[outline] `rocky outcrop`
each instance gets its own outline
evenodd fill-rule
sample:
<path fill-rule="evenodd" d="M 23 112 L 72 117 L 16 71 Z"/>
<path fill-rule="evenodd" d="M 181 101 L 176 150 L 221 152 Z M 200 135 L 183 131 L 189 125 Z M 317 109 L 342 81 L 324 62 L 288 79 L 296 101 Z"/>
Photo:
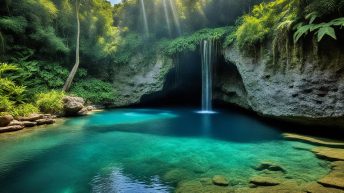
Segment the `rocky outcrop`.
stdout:
<path fill-rule="evenodd" d="M 68 117 L 76 116 L 80 116 L 87 115 L 90 110 L 91 112 L 93 108 L 89 107 L 85 107 L 85 102 L 83 98 L 79 97 L 69 96 L 65 96 L 63 99 L 64 115 Z"/>
<path fill-rule="evenodd" d="M 4 127 L 10 124 L 11 121 L 13 121 L 13 116 L 9 115 L 3 115 L 5 116 L 0 116 L 0 127 Z"/>
<path fill-rule="evenodd" d="M 224 55 L 227 62 L 226 66 L 231 66 L 227 72 L 219 72 L 219 76 L 216 84 L 216 92 L 215 97 L 229 103 L 233 103 L 252 110 L 264 116 L 296 121 L 304 123 L 312 123 L 328 125 L 338 125 L 342 126 L 344 114 L 344 48 L 339 42 L 326 42 L 320 45 L 309 42 L 309 46 L 298 49 L 294 48 L 290 49 L 290 53 L 284 49 L 285 58 L 272 51 L 272 46 L 265 46 L 258 56 L 247 55 L 234 46 L 224 50 Z"/>
<path fill-rule="evenodd" d="M 32 127 L 40 125 L 47 125 L 55 123 L 56 116 L 48 114 L 32 114 L 25 117 L 16 117 L 16 119 L 13 119 L 13 116 L 11 121 L 8 125 L 1 127 L 0 128 L 0 133 L 4 133 L 17 131 L 21 130 L 25 128 Z"/>
<path fill-rule="evenodd" d="M 173 68 L 173 64 L 172 59 L 164 57 L 159 56 L 151 62 L 147 63 L 144 56 L 139 54 L 135 57 L 131 59 L 129 65 L 119 66 L 115 69 L 116 75 L 113 82 L 117 95 L 115 99 L 114 106 L 124 106 L 136 104 L 140 103 L 142 96 L 148 95 L 159 92 L 163 90 L 166 77 L 167 73 Z"/>

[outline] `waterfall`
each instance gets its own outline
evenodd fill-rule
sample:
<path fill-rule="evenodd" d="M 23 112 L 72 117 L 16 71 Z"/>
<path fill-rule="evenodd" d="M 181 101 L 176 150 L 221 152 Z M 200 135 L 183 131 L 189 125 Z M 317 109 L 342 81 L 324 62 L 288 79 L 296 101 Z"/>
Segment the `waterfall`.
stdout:
<path fill-rule="evenodd" d="M 212 64 L 214 56 L 213 49 L 213 41 L 211 40 L 203 40 L 201 47 L 202 73 L 202 113 L 212 113 Z"/>

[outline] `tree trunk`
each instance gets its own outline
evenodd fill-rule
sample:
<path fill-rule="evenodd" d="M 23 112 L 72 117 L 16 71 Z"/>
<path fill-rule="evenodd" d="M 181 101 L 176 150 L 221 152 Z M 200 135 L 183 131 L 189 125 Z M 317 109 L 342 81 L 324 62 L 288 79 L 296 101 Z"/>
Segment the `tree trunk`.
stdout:
<path fill-rule="evenodd" d="M 74 78 L 79 66 L 80 60 L 79 55 L 80 57 L 79 51 L 80 53 L 80 21 L 79 16 L 80 0 L 75 0 L 76 11 L 77 27 L 77 31 L 76 48 L 76 59 L 75 64 L 70 73 L 67 79 L 63 88 L 63 91 L 67 92 L 70 88 Z"/>

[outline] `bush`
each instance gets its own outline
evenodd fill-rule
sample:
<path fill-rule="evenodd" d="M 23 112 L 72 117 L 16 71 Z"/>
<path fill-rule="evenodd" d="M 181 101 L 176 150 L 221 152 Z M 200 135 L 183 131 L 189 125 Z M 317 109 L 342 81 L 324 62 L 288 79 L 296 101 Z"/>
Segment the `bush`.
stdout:
<path fill-rule="evenodd" d="M 34 113 L 38 113 L 39 111 L 39 109 L 37 107 L 30 103 L 25 103 L 27 104 L 21 104 L 11 110 L 10 113 L 12 115 L 15 117 L 22 116 L 27 116 Z"/>
<path fill-rule="evenodd" d="M 115 97 L 115 91 L 111 84 L 97 79 L 89 79 L 77 82 L 73 85 L 70 92 L 85 99 L 87 103 L 88 102 L 91 102 L 97 104 L 101 104 L 108 103 L 113 101 Z"/>
<path fill-rule="evenodd" d="M 297 16 L 297 1 L 293 0 L 277 0 L 267 3 L 265 2 L 255 6 L 250 14 L 244 15 L 241 19 L 241 23 L 238 27 L 235 33 L 237 44 L 241 50 L 249 49 L 264 42 L 269 36 L 273 36 L 277 29 L 287 24 L 289 27 L 296 20 Z"/>
<path fill-rule="evenodd" d="M 7 112 L 12 110 L 14 106 L 14 102 L 9 99 L 8 97 L 4 96 L 0 96 L 0 112 Z"/>
<path fill-rule="evenodd" d="M 41 112 L 53 114 L 58 114 L 62 113 L 63 109 L 63 102 L 62 100 L 65 95 L 64 92 L 60 91 L 56 91 L 54 90 L 45 93 L 41 93 L 36 95 L 36 104 L 38 108 L 39 108 Z"/>

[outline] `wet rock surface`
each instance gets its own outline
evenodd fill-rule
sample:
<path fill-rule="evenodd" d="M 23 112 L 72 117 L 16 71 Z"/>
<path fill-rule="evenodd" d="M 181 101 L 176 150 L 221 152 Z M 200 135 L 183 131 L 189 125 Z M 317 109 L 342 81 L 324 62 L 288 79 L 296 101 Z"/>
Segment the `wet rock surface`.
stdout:
<path fill-rule="evenodd" d="M 116 90 L 118 94 L 115 99 L 114 106 L 118 107 L 138 104 L 141 102 L 141 98 L 144 96 L 159 92 L 163 90 L 167 75 L 173 67 L 172 59 L 166 57 L 158 56 L 150 62 L 145 61 L 144 55 L 139 54 L 130 60 L 130 65 L 118 66 L 116 70 L 116 75 L 114 78 L 113 85 Z M 144 67 L 141 63 L 145 62 Z M 140 66 L 139 68 L 136 66 Z"/>
<path fill-rule="evenodd" d="M 248 108 L 264 116 L 271 117 L 308 124 L 329 125 L 343 127 L 344 107 L 344 74 L 342 73 L 342 62 L 344 59 L 344 51 L 342 47 L 328 43 L 326 46 L 320 47 L 316 57 L 311 51 L 303 53 L 304 57 L 303 60 L 295 61 L 291 62 L 292 58 L 279 58 L 274 63 L 271 59 L 273 55 L 272 51 L 268 51 L 263 55 L 252 57 L 242 52 L 235 47 L 231 47 L 223 51 L 225 58 L 228 63 L 226 65 L 233 66 L 237 69 L 235 73 L 227 73 L 219 76 L 217 81 L 220 85 L 215 94 L 216 98 L 226 102 L 236 104 L 245 108 Z M 240 76 L 234 80 L 228 79 L 229 76 Z"/>

